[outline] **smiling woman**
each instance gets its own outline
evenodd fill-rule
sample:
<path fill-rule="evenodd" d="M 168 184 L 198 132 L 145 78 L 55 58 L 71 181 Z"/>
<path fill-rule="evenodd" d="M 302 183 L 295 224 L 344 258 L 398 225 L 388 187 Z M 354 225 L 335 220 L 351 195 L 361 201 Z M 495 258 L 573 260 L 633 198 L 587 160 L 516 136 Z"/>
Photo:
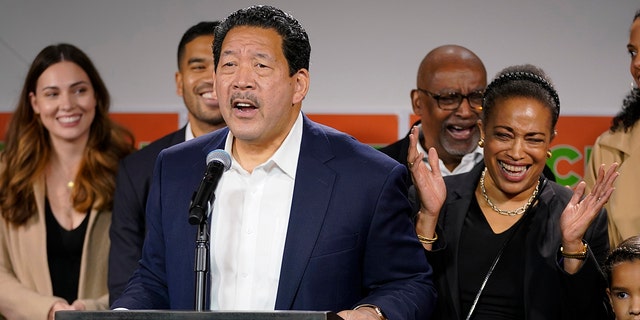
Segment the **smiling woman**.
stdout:
<path fill-rule="evenodd" d="M 434 319 L 493 319 L 497 316 L 514 319 L 606 319 L 605 280 L 599 267 L 608 252 L 606 212 L 601 208 L 613 192 L 612 185 L 617 176 L 615 164 L 606 173 L 600 168 L 597 182 L 591 193 L 586 195 L 584 181 L 574 191 L 546 179 L 542 174 L 560 111 L 558 95 L 546 74 L 540 69 L 530 64 L 504 68 L 486 88 L 480 124 L 481 139 L 478 144 L 484 148 L 484 161 L 468 173 L 442 178 L 435 148 L 430 148 L 428 158 L 432 171 L 421 161 L 415 161 L 411 169 L 421 207 L 416 220 L 416 231 L 433 266 L 439 297 Z M 422 159 L 416 150 L 417 131 L 414 127 L 410 136 L 409 159 Z"/>
<path fill-rule="evenodd" d="M 0 280 L 4 289 L 0 292 L 0 316 L 10 319 L 52 319 L 56 310 L 94 310 L 107 308 L 106 266 L 109 246 L 108 234 L 118 161 L 133 150 L 133 141 L 129 132 L 112 122 L 108 115 L 110 101 L 108 91 L 93 64 L 81 50 L 70 44 L 59 44 L 46 47 L 35 58 L 27 74 L 18 105 L 11 118 L 6 138 L 6 148 L 0 155 L 0 253 Z"/>

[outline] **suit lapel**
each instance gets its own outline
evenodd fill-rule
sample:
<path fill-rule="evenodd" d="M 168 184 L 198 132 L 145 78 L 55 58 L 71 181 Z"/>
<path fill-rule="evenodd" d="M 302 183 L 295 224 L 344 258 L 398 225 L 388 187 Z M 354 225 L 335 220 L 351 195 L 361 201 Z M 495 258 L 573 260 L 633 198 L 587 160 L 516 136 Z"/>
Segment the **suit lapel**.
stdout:
<path fill-rule="evenodd" d="M 320 232 L 331 196 L 336 173 L 324 164 L 333 157 L 325 135 L 321 128 L 304 117 L 303 134 L 294 189 L 288 228 L 287 232 L 275 309 L 280 310 L 291 309 L 300 283 Z"/>
<path fill-rule="evenodd" d="M 229 131 L 230 130 L 227 127 L 220 129 L 220 132 L 215 131 L 210 133 L 208 133 L 196 139 L 206 139 L 208 140 L 202 149 L 203 159 L 205 163 L 205 167 L 203 169 L 206 167 L 206 158 L 208 154 L 212 151 L 219 149 L 224 150 L 226 141 Z M 183 127 L 182 133 L 184 137 L 185 132 Z"/>
<path fill-rule="evenodd" d="M 457 192 L 453 195 L 458 199 L 447 206 L 448 213 L 449 212 L 458 214 L 448 214 L 443 222 L 443 227 L 448 244 L 453 249 L 448 251 L 451 255 L 444 258 L 453 263 L 446 263 L 447 266 L 446 273 L 447 282 L 450 287 L 451 296 L 456 314 L 456 318 L 460 318 L 461 311 L 460 301 L 459 284 L 458 280 L 459 276 L 458 269 L 459 271 L 458 255 L 460 238 L 462 235 L 462 229 L 464 221 L 469 205 L 469 198 L 460 197 L 460 196 Z"/>
<path fill-rule="evenodd" d="M 186 135 L 186 126 L 183 126 L 182 128 L 175 132 L 173 134 L 171 138 L 171 146 L 185 141 Z"/>
<path fill-rule="evenodd" d="M 441 225 L 444 230 L 447 241 L 447 246 L 451 246 L 452 249 L 447 251 L 450 255 L 445 257 L 447 267 L 446 271 L 446 279 L 450 287 L 451 297 L 457 318 L 463 317 L 460 302 L 459 281 L 459 265 L 458 261 L 459 251 L 459 245 L 465 218 L 474 195 L 476 183 L 469 183 L 469 181 L 479 181 L 480 175 L 485 165 L 481 162 L 467 175 L 462 179 L 454 176 L 446 179 L 447 183 L 447 187 L 450 191 L 445 204 L 447 212 L 445 212 L 444 219 L 441 220 Z"/>
<path fill-rule="evenodd" d="M 206 134 L 207 138 L 202 138 L 209 140 L 202 149 L 202 154 L 201 158 L 202 160 L 196 161 L 194 165 L 200 165 L 200 161 L 204 162 L 201 168 L 206 168 L 206 157 L 212 150 L 220 149 L 224 150 L 226 141 L 229 131 L 228 127 L 220 129 L 220 133 L 215 133 L 216 131 Z M 204 306 L 210 306 L 211 302 L 211 280 L 206 281 L 205 298 Z M 182 137 L 184 141 L 186 126 L 180 130 L 180 136 L 173 137 L 175 139 Z M 207 218 L 207 228 L 211 229 L 212 221 L 212 216 L 210 213 Z M 195 251 L 191 255 L 191 261 L 195 261 Z M 188 170 L 197 173 L 199 170 Z M 191 288 L 195 291 L 195 278 L 194 281 L 194 287 Z M 211 269 L 207 275 L 211 276 Z M 195 302 L 194 298 L 193 302 Z"/>

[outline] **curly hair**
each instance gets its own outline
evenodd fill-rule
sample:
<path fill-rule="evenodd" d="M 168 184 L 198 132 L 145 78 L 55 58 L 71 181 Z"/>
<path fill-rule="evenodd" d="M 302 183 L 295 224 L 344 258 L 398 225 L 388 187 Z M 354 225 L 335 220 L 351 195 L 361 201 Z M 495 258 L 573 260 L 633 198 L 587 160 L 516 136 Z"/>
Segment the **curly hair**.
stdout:
<path fill-rule="evenodd" d="M 216 26 L 213 46 L 214 64 L 216 71 L 218 65 L 223 41 L 229 31 L 235 27 L 242 26 L 248 26 L 275 30 L 282 38 L 282 49 L 289 66 L 289 76 L 292 76 L 301 69 L 305 69 L 309 70 L 310 54 L 311 50 L 309 39 L 305 30 L 297 20 L 289 14 L 275 7 L 264 5 L 257 5 L 236 11 L 223 20 L 217 28 Z"/>
<path fill-rule="evenodd" d="M 638 88 L 634 88 L 623 100 L 622 109 L 613 117 L 611 126 L 609 128 L 611 132 L 615 132 L 623 129 L 623 132 L 627 132 L 640 118 L 640 91 Z M 640 10 L 637 10 L 634 15 L 633 22 L 640 18 Z"/>
<path fill-rule="evenodd" d="M 627 95 L 623 101 L 622 109 L 613 117 L 610 129 L 611 132 L 615 132 L 621 130 L 627 132 L 640 118 L 640 89 L 635 88 Z"/>
<path fill-rule="evenodd" d="M 85 53 L 73 45 L 62 43 L 48 46 L 39 52 L 30 67 L 24 82 L 17 106 L 11 117 L 7 130 L 5 150 L 0 156 L 0 161 L 4 167 L 0 175 L 0 213 L 5 220 L 17 226 L 22 225 L 32 216 L 37 214 L 33 185 L 43 173 L 49 161 L 52 149 L 49 133 L 33 110 L 29 96 L 36 89 L 37 80 L 47 68 L 62 61 L 72 62 L 82 68 L 89 78 L 95 92 L 96 106 L 96 113 L 90 128 L 90 135 L 76 176 L 74 180 L 75 185 L 71 195 L 74 209 L 81 213 L 93 208 L 100 210 L 110 210 L 112 205 L 116 174 L 119 160 L 134 150 L 134 139 L 131 133 L 108 118 L 110 96 L 104 83 L 94 65 Z"/>

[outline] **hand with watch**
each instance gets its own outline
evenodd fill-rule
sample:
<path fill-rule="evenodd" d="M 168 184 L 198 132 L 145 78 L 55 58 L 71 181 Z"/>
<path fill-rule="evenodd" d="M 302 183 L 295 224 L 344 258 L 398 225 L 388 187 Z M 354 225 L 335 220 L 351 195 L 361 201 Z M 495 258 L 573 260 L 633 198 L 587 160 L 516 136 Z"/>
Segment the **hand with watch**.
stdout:
<path fill-rule="evenodd" d="M 347 310 L 339 312 L 337 315 L 346 320 L 387 320 L 387 318 L 379 307 L 371 304 L 362 304 L 357 306 L 352 310 Z"/>
<path fill-rule="evenodd" d="M 619 174 L 617 171 L 618 163 L 614 163 L 605 171 L 605 166 L 603 165 L 599 168 L 596 182 L 589 192 L 587 193 L 585 181 L 581 181 L 574 190 L 574 194 L 560 216 L 560 227 L 562 239 L 560 253 L 564 257 L 563 264 L 564 270 L 570 274 L 574 274 L 579 270 L 587 256 L 588 250 L 588 246 L 583 240 L 585 233 L 610 197 L 614 189 L 613 184 Z"/>

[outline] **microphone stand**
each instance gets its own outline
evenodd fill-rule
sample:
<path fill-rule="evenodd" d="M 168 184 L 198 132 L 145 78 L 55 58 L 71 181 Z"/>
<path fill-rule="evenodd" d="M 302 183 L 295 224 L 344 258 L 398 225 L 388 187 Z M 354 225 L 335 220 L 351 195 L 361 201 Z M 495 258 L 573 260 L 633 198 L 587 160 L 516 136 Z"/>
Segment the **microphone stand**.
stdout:
<path fill-rule="evenodd" d="M 207 222 L 212 210 L 212 205 L 215 195 L 212 195 L 212 199 L 208 204 L 207 214 L 201 218 L 198 224 L 198 231 L 196 237 L 195 259 L 194 270 L 196 275 L 195 290 L 195 311 L 205 311 L 207 274 L 209 263 L 209 230 Z"/>

